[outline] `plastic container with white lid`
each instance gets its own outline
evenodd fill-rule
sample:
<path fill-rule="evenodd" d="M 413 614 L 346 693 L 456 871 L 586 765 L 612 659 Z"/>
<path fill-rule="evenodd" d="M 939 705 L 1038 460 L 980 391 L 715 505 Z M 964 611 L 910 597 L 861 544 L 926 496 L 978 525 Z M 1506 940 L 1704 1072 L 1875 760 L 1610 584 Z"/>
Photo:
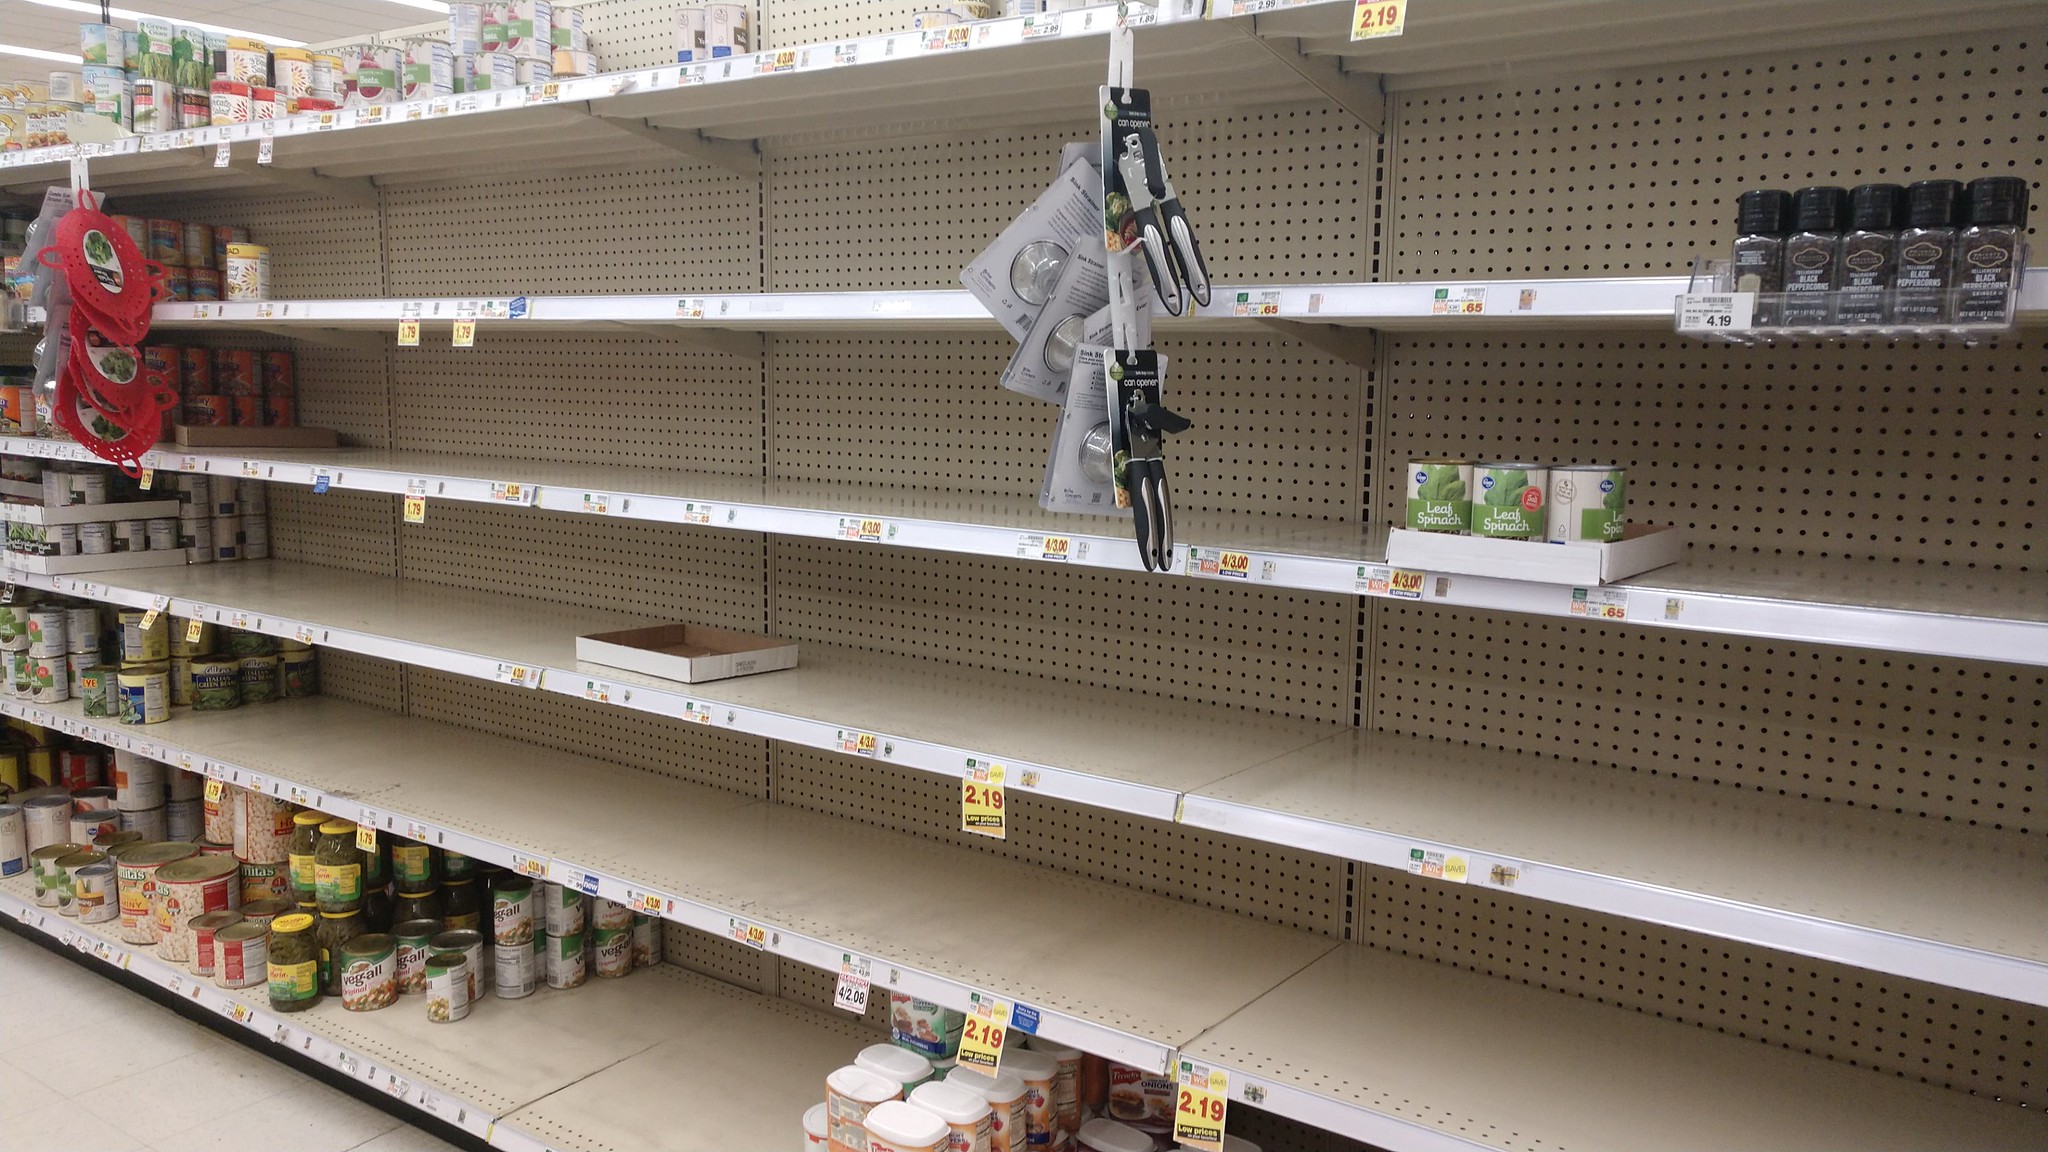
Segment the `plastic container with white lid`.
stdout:
<path fill-rule="evenodd" d="M 1106 1118 L 1096 1118 L 1080 1126 L 1078 1135 L 1079 1147 L 1090 1152 L 1153 1152 L 1155 1145 L 1151 1136 L 1121 1122 Z"/>
<path fill-rule="evenodd" d="M 1003 1052 L 1000 1070 L 1018 1076 L 1026 1088 L 1026 1129 L 1030 1143 L 1042 1148 L 1053 1145 L 1058 1128 L 1056 1104 L 1058 1061 L 1045 1053 L 1023 1049 Z"/>
<path fill-rule="evenodd" d="M 1223 1140 L 1222 1152 L 1262 1152 L 1262 1147 L 1253 1142 L 1238 1136 L 1226 1134 Z M 1176 1152 L 1200 1152 L 1185 1145 L 1176 1145 Z"/>
<path fill-rule="evenodd" d="M 1059 1127 L 1068 1134 L 1077 1133 L 1082 1122 L 1082 1112 L 1079 1096 L 1079 1083 L 1082 1054 L 1080 1050 L 1037 1036 L 1030 1036 L 1027 1046 L 1031 1051 L 1043 1053 L 1056 1061 L 1058 1073 L 1055 1094 L 1055 1109 Z"/>
<path fill-rule="evenodd" d="M 888 1101 L 876 1105 L 868 1112 L 865 1122 L 869 1152 L 946 1152 L 950 1129 L 946 1122 L 930 1112 L 900 1101 Z"/>
<path fill-rule="evenodd" d="M 900 1084 L 858 1067 L 849 1065 L 829 1073 L 826 1081 L 828 1146 L 831 1152 L 870 1152 L 865 1120 L 873 1108 L 887 1102 L 900 1101 Z"/>
<path fill-rule="evenodd" d="M 980 1094 L 965 1087 L 939 1082 L 921 1084 L 908 1095 L 908 1102 L 939 1117 L 950 1128 L 948 1152 L 989 1152 L 993 1120 L 992 1108 Z"/>
<path fill-rule="evenodd" d="M 804 1140 L 802 1147 L 805 1152 L 827 1152 L 829 1143 L 828 1132 L 828 1109 L 826 1103 L 820 1102 L 806 1110 L 803 1116 Z"/>
<path fill-rule="evenodd" d="M 1008 1071 L 1000 1071 L 992 1078 L 972 1068 L 956 1067 L 949 1074 L 945 1083 L 975 1093 L 991 1105 L 990 1152 L 1024 1152 L 1027 1142 L 1026 1102 L 1028 1093 L 1023 1081 Z"/>
<path fill-rule="evenodd" d="M 856 1056 L 854 1065 L 900 1084 L 906 1097 L 911 1090 L 933 1078 L 932 1062 L 917 1054 L 892 1044 L 882 1043 L 865 1047 Z"/>

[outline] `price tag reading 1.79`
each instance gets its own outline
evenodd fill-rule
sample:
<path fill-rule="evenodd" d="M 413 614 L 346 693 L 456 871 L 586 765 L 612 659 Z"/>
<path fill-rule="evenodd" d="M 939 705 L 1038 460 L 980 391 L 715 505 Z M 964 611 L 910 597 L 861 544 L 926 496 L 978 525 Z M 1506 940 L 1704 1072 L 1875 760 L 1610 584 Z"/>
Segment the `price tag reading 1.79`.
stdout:
<path fill-rule="evenodd" d="M 1005 768 L 1001 765 L 969 758 L 963 776 L 962 799 L 962 830 L 999 839 L 1006 839 Z"/>
<path fill-rule="evenodd" d="M 978 999 L 966 1015 L 957 1060 L 961 1066 L 975 1068 L 993 1077 L 998 1070 L 1009 1022 L 1010 1007 L 1007 1002 L 993 998 Z"/>
<path fill-rule="evenodd" d="M 1183 1059 L 1175 1064 L 1176 1101 L 1173 1136 L 1181 1146 L 1206 1152 L 1221 1152 L 1228 1095 L 1228 1076 L 1225 1071 Z"/>

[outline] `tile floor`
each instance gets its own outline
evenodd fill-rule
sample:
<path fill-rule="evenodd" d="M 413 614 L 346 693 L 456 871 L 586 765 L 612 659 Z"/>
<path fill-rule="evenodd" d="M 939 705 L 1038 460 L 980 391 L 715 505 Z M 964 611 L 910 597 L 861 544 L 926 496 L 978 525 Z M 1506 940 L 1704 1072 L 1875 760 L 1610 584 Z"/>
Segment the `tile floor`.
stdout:
<path fill-rule="evenodd" d="M 9 931 L 0 930 L 0 1152 L 204 1152 L 272 1148 L 305 1152 L 459 1152 L 454 1146 L 222 1036 Z"/>

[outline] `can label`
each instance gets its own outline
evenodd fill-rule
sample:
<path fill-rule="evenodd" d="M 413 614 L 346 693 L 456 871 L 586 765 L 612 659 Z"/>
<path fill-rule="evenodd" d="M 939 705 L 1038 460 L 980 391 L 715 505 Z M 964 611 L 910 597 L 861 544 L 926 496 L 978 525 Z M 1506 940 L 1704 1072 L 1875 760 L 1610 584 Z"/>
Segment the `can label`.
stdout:
<path fill-rule="evenodd" d="M 596 973 L 600 978 L 614 978 L 626 976 L 632 969 L 632 929 L 628 926 L 620 928 L 598 928 L 595 933 L 595 950 L 594 954 Z"/>
<path fill-rule="evenodd" d="M 1545 493 L 1548 480 L 1547 469 L 1501 465 L 1474 467 L 1477 491 L 1471 514 L 1471 531 L 1473 535 L 1498 538 L 1521 539 L 1540 539 L 1546 532 Z"/>
<path fill-rule="evenodd" d="M 469 1014 L 471 1000 L 468 964 L 430 968 L 427 977 L 427 1014 L 430 1022 L 450 1022 L 463 1019 Z"/>
<path fill-rule="evenodd" d="M 270 897 L 294 899 L 291 883 L 291 864 L 243 862 L 240 867 L 242 900 L 246 902 Z"/>
<path fill-rule="evenodd" d="M 1553 543 L 1590 542 L 1612 543 L 1622 539 L 1625 527 L 1626 473 L 1620 469 L 1573 469 L 1552 470 L 1547 535 Z"/>
<path fill-rule="evenodd" d="M 581 986 L 587 979 L 584 945 L 585 936 L 580 932 L 547 937 L 544 957 L 546 982 L 550 988 L 565 989 Z"/>
<path fill-rule="evenodd" d="M 266 967 L 269 998 L 274 1002 L 295 1002 L 313 1000 L 318 992 L 318 965 L 314 960 L 291 964 L 266 962 Z"/>
<path fill-rule="evenodd" d="M 363 899 L 362 870 L 360 864 L 316 864 L 314 871 L 316 899 L 321 905 L 354 903 Z"/>
<path fill-rule="evenodd" d="M 431 850 L 426 844 L 394 844 L 391 849 L 394 874 L 401 892 L 422 892 L 432 885 Z"/>
<path fill-rule="evenodd" d="M 660 962 L 663 954 L 662 931 L 663 922 L 658 918 L 647 916 L 636 916 L 633 926 L 633 966 L 637 968 L 650 967 Z"/>
<path fill-rule="evenodd" d="M 220 986 L 231 988 L 251 987 L 268 979 L 267 937 L 260 935 L 239 939 L 215 938 L 216 964 L 215 980 Z"/>
<path fill-rule="evenodd" d="M 531 887 L 520 889 L 506 889 L 493 892 L 493 939 L 498 944 L 531 944 L 534 934 L 534 896 Z"/>
<path fill-rule="evenodd" d="M 1468 463 L 1449 461 L 1420 461 L 1409 464 L 1407 479 L 1406 527 L 1411 530 L 1431 532 L 1464 533 L 1470 530 L 1472 506 L 1470 496 L 1472 469 Z"/>
<path fill-rule="evenodd" d="M 428 988 L 426 968 L 426 962 L 430 953 L 426 937 L 410 938 L 402 937 L 397 941 L 396 956 L 396 977 L 397 989 L 400 994 L 413 994 L 426 992 Z"/>
<path fill-rule="evenodd" d="M 395 951 L 383 951 L 373 956 L 348 959 L 341 975 L 341 995 L 344 1008 L 351 1011 L 369 1011 L 389 1006 L 397 1000 L 396 965 Z"/>

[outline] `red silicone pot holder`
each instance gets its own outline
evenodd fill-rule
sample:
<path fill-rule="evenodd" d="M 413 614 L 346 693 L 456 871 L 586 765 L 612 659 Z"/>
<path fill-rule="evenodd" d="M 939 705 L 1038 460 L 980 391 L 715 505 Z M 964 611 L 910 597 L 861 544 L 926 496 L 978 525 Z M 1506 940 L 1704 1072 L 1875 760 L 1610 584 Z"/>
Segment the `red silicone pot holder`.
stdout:
<path fill-rule="evenodd" d="M 154 304 L 166 295 L 164 266 L 144 258 L 124 229 L 97 208 L 80 206 L 66 213 L 58 223 L 54 242 L 37 256 L 42 265 L 64 271 L 75 309 L 84 309 L 96 329 L 116 342 L 138 344 L 147 334 Z"/>

